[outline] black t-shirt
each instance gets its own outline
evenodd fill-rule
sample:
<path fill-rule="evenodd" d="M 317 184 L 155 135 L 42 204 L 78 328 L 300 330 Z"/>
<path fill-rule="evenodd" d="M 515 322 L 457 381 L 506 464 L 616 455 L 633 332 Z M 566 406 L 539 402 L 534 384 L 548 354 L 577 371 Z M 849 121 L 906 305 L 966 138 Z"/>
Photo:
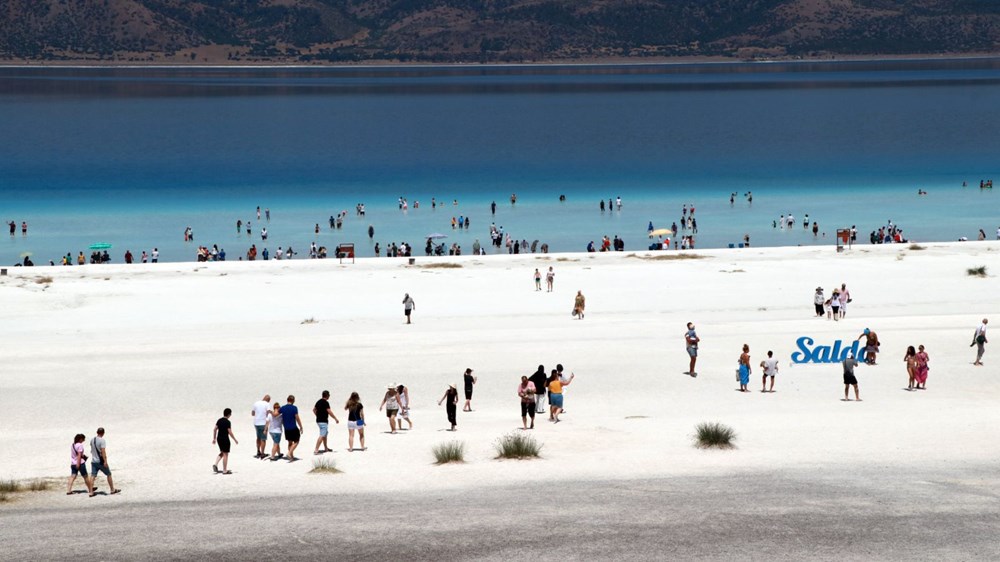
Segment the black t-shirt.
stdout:
<path fill-rule="evenodd" d="M 316 419 L 317 423 L 328 423 L 329 417 L 330 404 L 326 399 L 322 399 L 322 398 L 317 401 L 315 406 L 316 412 Z"/>
<path fill-rule="evenodd" d="M 529 377 L 529 381 L 533 383 L 538 394 L 544 394 L 545 390 L 547 387 L 547 376 L 542 372 L 537 371 Z"/>
<path fill-rule="evenodd" d="M 467 392 L 471 392 L 473 389 L 474 379 L 473 375 L 469 374 L 464 374 L 464 387 Z"/>
<path fill-rule="evenodd" d="M 224 417 L 218 420 L 216 424 L 218 431 L 217 440 L 229 440 L 229 431 L 231 427 L 231 421 Z"/>
<path fill-rule="evenodd" d="M 348 410 L 348 421 L 352 421 L 356 422 L 360 419 L 363 406 L 360 402 L 355 407 Z"/>

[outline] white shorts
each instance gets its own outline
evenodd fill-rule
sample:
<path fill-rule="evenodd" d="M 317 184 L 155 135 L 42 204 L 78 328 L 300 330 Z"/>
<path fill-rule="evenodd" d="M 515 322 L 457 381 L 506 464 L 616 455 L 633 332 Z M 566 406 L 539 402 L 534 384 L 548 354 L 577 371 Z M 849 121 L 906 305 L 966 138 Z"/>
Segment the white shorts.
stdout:
<path fill-rule="evenodd" d="M 353 430 L 364 429 L 363 425 L 359 427 L 356 421 L 348 421 L 348 428 L 349 430 Z"/>

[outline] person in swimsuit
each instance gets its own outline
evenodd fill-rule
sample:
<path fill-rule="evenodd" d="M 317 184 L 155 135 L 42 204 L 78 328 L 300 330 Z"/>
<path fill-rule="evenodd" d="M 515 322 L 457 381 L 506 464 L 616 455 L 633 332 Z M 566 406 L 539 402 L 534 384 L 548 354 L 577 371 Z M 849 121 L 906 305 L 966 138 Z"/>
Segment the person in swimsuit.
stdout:
<path fill-rule="evenodd" d="M 906 365 L 906 369 L 908 376 L 908 386 L 907 390 L 910 391 L 914 390 L 915 382 L 916 360 L 916 349 L 912 345 L 908 347 L 903 359 Z"/>
<path fill-rule="evenodd" d="M 464 382 L 465 404 L 463 407 L 463 412 L 471 412 L 471 401 L 473 394 L 473 388 L 477 381 L 477 377 L 472 375 L 473 371 L 471 368 L 467 368 L 463 376 Z"/>
<path fill-rule="evenodd" d="M 555 275 L 553 268 L 550 266 L 546 274 L 547 292 L 552 292 L 553 290 L 554 277 Z"/>
<path fill-rule="evenodd" d="M 748 344 L 744 344 L 742 348 L 742 353 L 739 358 L 739 374 L 740 392 L 749 392 L 748 386 L 751 372 L 749 351 L 750 351 Z"/>
<path fill-rule="evenodd" d="M 353 391 L 345 405 L 345 409 L 348 413 L 349 449 L 349 453 L 355 450 L 353 446 L 355 432 L 359 433 L 360 445 L 360 451 L 366 450 L 365 444 L 364 431 L 365 423 L 363 413 L 363 406 L 357 393 Z"/>
<path fill-rule="evenodd" d="M 866 341 L 865 354 L 865 363 L 869 365 L 876 365 L 876 355 L 879 350 L 880 343 L 876 333 L 867 328 L 865 328 L 862 334 L 857 338 L 858 340 L 865 339 Z"/>
<path fill-rule="evenodd" d="M 389 421 L 391 434 L 397 434 L 397 425 L 396 418 L 399 410 L 398 393 L 396 389 L 396 385 L 387 386 L 387 390 L 379 407 L 379 411 L 385 408 L 387 417 Z"/>
<path fill-rule="evenodd" d="M 217 474 L 220 473 L 218 466 L 220 460 L 223 464 L 223 469 L 221 473 L 227 475 L 232 474 L 228 467 L 228 458 L 231 447 L 230 438 L 234 443 L 239 444 L 233 433 L 230 419 L 232 412 L 231 408 L 225 408 L 222 417 L 216 422 L 213 433 L 213 444 L 218 444 L 220 452 L 213 466 L 213 472 Z"/>
<path fill-rule="evenodd" d="M 446 411 L 448 420 L 451 425 L 451 429 L 448 431 L 456 431 L 457 427 L 457 411 L 458 393 L 456 387 L 452 383 L 438 402 L 439 405 L 446 401 Z"/>
<path fill-rule="evenodd" d="M 542 290 L 541 283 L 541 275 L 540 270 L 536 268 L 534 272 L 534 278 L 536 289 L 536 291 L 540 291 Z"/>

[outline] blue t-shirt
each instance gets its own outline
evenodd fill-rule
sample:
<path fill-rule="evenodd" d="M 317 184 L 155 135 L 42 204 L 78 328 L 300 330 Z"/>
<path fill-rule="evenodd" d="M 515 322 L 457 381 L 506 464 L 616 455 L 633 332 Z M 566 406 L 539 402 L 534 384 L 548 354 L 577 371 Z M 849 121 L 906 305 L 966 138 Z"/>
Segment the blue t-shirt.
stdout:
<path fill-rule="evenodd" d="M 296 417 L 298 413 L 298 408 L 292 404 L 286 404 L 279 409 L 282 417 L 284 429 L 297 429 Z"/>

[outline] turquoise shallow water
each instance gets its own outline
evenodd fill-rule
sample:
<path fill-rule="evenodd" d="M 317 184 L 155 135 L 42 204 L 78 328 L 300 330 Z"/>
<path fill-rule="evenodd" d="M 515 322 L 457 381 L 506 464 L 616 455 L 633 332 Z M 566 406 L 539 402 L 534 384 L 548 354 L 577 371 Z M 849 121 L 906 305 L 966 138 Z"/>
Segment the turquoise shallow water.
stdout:
<path fill-rule="evenodd" d="M 603 235 L 624 237 L 627 249 L 645 248 L 647 222 L 663 227 L 679 219 L 682 204 L 695 204 L 699 221 L 698 247 L 720 247 L 750 234 L 754 246 L 831 243 L 834 229 L 856 224 L 863 237 L 890 219 L 917 240 L 952 240 L 984 230 L 993 238 L 1000 219 L 994 192 L 978 190 L 979 179 L 993 177 L 1000 143 L 991 131 L 1000 120 L 1000 63 L 994 60 L 929 62 L 562 67 L 462 67 L 281 69 L 0 69 L 0 220 L 29 221 L 29 236 L 0 237 L 0 263 L 13 263 L 26 251 L 40 264 L 98 241 L 113 243 L 112 256 L 159 247 L 162 261 L 193 260 L 193 248 L 182 241 L 183 228 L 192 226 L 197 243 L 220 245 L 233 260 L 253 242 L 261 246 L 254 207 L 272 208 L 268 248 L 291 245 L 301 252 L 315 239 L 324 246 L 352 240 L 366 256 L 375 242 L 408 241 L 422 249 L 425 234 L 442 231 L 468 251 L 473 239 L 487 240 L 491 219 L 518 238 L 546 241 L 554 251 L 580 250 Z M 773 219 L 789 212 L 818 219 L 826 241 L 798 228 L 790 232 L 770 228 Z M 598 200 L 622 196 L 623 212 L 599 213 Z M 450 218 L 460 214 L 473 217 L 470 231 L 451 232 Z M 327 217 L 348 210 L 344 230 L 326 229 Z M 237 218 L 254 222 L 252 239 L 234 232 Z M 395 207 L 399 195 L 422 205 L 403 214 Z M 354 217 L 355 203 L 366 202 L 368 217 Z M 430 198 L 460 204 L 431 210 Z M 755 194 L 752 207 L 740 196 L 749 189 Z M 370 223 L 377 229 L 374 242 L 365 234 Z M 499 205 L 495 219 L 488 210 L 492 199 Z M 732 207 L 727 199 L 732 190 L 740 194 Z M 511 192 L 519 194 L 516 207 L 507 202 Z"/>

